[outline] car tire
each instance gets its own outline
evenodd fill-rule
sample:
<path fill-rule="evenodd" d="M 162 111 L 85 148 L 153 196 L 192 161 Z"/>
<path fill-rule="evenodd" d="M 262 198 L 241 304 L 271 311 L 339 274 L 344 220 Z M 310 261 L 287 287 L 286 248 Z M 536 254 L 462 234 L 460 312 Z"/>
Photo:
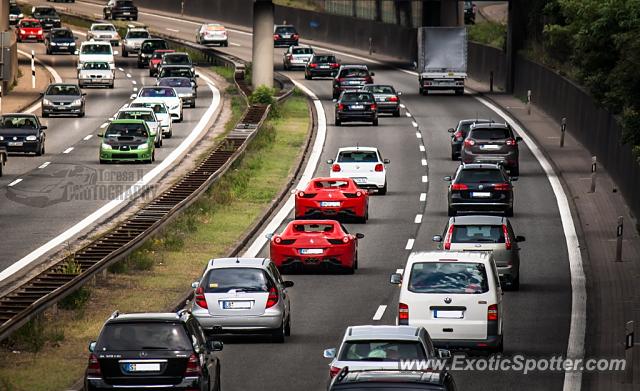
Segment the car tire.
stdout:
<path fill-rule="evenodd" d="M 112 82 L 109 86 L 110 89 L 113 89 L 114 87 L 114 83 Z"/>
<path fill-rule="evenodd" d="M 454 161 L 459 160 L 459 156 L 457 155 L 458 154 L 452 151 L 451 154 L 451 160 Z"/>
<path fill-rule="evenodd" d="M 457 211 L 454 209 L 450 207 L 448 207 L 448 216 L 451 217 L 455 217 L 457 215 Z"/>
<path fill-rule="evenodd" d="M 518 177 L 519 175 L 519 166 L 516 166 L 510 170 L 509 175 L 512 177 Z"/>
<path fill-rule="evenodd" d="M 286 324 L 284 320 L 284 318 L 282 324 L 282 325 L 276 329 L 271 333 L 271 338 L 273 342 L 278 343 L 284 343 L 285 339 L 285 332 Z"/>
<path fill-rule="evenodd" d="M 51 54 L 51 51 L 47 46 L 46 50 L 46 54 L 49 55 Z"/>
<path fill-rule="evenodd" d="M 383 187 L 384 188 L 379 189 L 378 192 L 379 195 L 386 195 L 387 191 L 387 184 L 386 181 Z"/>
<path fill-rule="evenodd" d="M 515 279 L 511 280 L 509 286 L 508 285 L 509 290 L 514 291 L 518 291 L 520 286 L 519 275 L 518 273 L 518 275 Z"/>
<path fill-rule="evenodd" d="M 339 93 L 340 92 L 336 93 L 335 89 L 332 95 L 333 99 L 338 99 L 339 97 Z"/>
<path fill-rule="evenodd" d="M 41 156 L 45 154 L 45 148 L 44 141 L 43 141 L 40 146 L 39 150 L 36 152 L 36 156 Z"/>
<path fill-rule="evenodd" d="M 128 57 L 128 52 L 126 50 L 122 50 L 122 57 Z"/>
<path fill-rule="evenodd" d="M 287 322 L 285 328 L 285 333 L 284 333 L 287 337 L 291 335 L 291 322 L 290 315 L 287 320 Z"/>
<path fill-rule="evenodd" d="M 83 111 L 77 116 L 80 118 L 86 117 L 85 116 L 85 111 Z"/>
<path fill-rule="evenodd" d="M 99 159 L 99 163 L 102 164 L 106 164 L 107 162 L 107 161 L 103 159 Z"/>
<path fill-rule="evenodd" d="M 464 95 L 464 89 L 456 89 L 455 91 L 455 95 L 461 96 Z"/>
<path fill-rule="evenodd" d="M 224 47 L 228 47 L 229 44 L 228 41 L 225 41 L 223 45 Z"/>
<path fill-rule="evenodd" d="M 395 112 L 394 110 L 393 117 L 400 117 L 400 113 L 401 114 L 399 107 Z"/>
<path fill-rule="evenodd" d="M 305 79 L 307 80 L 311 80 L 312 79 L 311 76 L 305 73 Z"/>
<path fill-rule="evenodd" d="M 378 118 L 376 118 L 372 121 L 372 125 L 374 126 L 378 126 L 379 124 Z"/>
<path fill-rule="evenodd" d="M 172 136 L 172 129 L 170 129 L 169 132 L 165 137 L 167 138 L 171 138 Z"/>
<path fill-rule="evenodd" d="M 196 103 L 194 99 L 190 105 L 191 108 L 195 108 L 196 107 Z"/>
<path fill-rule="evenodd" d="M 505 216 L 508 217 L 513 217 L 514 214 L 513 207 L 512 207 L 505 209 Z"/>
<path fill-rule="evenodd" d="M 342 121 L 340 119 L 336 118 L 335 119 L 335 126 L 340 126 L 342 125 Z"/>
<path fill-rule="evenodd" d="M 50 117 L 49 116 L 49 114 L 43 111 L 42 110 L 41 117 L 46 118 Z"/>

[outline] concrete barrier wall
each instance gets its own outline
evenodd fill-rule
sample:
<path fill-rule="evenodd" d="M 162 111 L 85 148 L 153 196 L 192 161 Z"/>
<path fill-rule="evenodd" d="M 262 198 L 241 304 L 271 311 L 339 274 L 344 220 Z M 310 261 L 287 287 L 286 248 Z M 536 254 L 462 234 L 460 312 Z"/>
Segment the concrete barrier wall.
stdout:
<path fill-rule="evenodd" d="M 506 76 L 507 72 L 506 55 L 502 50 L 475 42 L 469 42 L 468 47 L 468 73 L 471 78 L 488 84 L 490 80 L 490 75 L 493 71 L 494 79 L 494 90 L 505 90 L 506 84 Z"/>

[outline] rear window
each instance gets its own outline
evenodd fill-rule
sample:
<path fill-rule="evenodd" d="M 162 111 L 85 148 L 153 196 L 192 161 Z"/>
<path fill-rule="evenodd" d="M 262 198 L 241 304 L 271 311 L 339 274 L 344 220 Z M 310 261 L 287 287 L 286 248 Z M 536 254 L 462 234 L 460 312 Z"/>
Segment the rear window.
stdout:
<path fill-rule="evenodd" d="M 368 86 L 365 88 L 375 94 L 395 94 L 395 90 L 390 86 Z"/>
<path fill-rule="evenodd" d="M 145 89 L 141 90 L 140 97 L 161 97 L 159 98 L 168 97 L 174 97 L 176 96 L 175 91 L 171 88 L 143 88 Z"/>
<path fill-rule="evenodd" d="M 143 120 L 149 122 L 151 122 L 156 121 L 155 120 L 151 112 L 145 111 L 136 112 L 134 111 L 124 111 L 119 113 L 117 119 L 130 119 Z"/>
<path fill-rule="evenodd" d="M 159 80 L 159 85 L 161 86 L 176 87 L 191 87 L 191 83 L 190 79 L 182 78 L 183 79 L 177 78 L 164 78 Z"/>
<path fill-rule="evenodd" d="M 295 48 L 291 50 L 293 54 L 313 54 L 313 50 L 310 48 Z"/>
<path fill-rule="evenodd" d="M 276 27 L 275 32 L 275 33 L 282 34 L 295 34 L 297 33 L 295 28 L 291 26 L 279 26 L 281 27 Z"/>
<path fill-rule="evenodd" d="M 193 349 L 191 342 L 182 324 L 178 323 L 112 323 L 105 325 L 96 345 L 96 352 L 109 351 L 155 350 L 180 351 L 189 351 Z"/>
<path fill-rule="evenodd" d="M 146 31 L 131 31 L 127 33 L 127 38 L 139 39 L 142 38 L 149 38 L 150 34 Z"/>
<path fill-rule="evenodd" d="M 343 78 L 347 78 L 352 77 L 350 78 L 359 77 L 365 77 L 369 76 L 369 74 L 368 70 L 359 68 L 349 68 L 341 70 L 339 77 Z"/>
<path fill-rule="evenodd" d="M 344 151 L 339 154 L 338 158 L 338 162 L 345 163 L 374 163 L 379 161 L 377 155 L 375 151 Z"/>
<path fill-rule="evenodd" d="M 345 342 L 339 360 L 346 361 L 395 361 L 409 359 L 415 359 L 419 360 L 427 358 L 422 344 L 416 341 L 375 340 L 377 341 L 357 341 Z"/>
<path fill-rule="evenodd" d="M 151 53 L 155 50 L 162 49 L 168 49 L 167 43 L 163 40 L 152 40 L 143 42 L 141 49 L 141 50 L 146 53 Z"/>
<path fill-rule="evenodd" d="M 373 103 L 374 99 L 372 95 L 368 93 L 346 93 L 342 96 L 341 101 L 344 102 L 366 102 Z"/>
<path fill-rule="evenodd" d="M 408 287 L 409 291 L 417 293 L 452 294 L 480 294 L 489 291 L 486 271 L 484 265 L 480 263 L 454 262 L 426 262 L 424 263 L 415 263 L 412 268 Z"/>
<path fill-rule="evenodd" d="M 218 269 L 211 269 L 203 280 L 205 293 L 226 293 L 232 290 L 241 290 L 247 292 L 267 292 L 272 285 L 271 281 L 262 269 L 254 268 L 222 268 Z"/>
<path fill-rule="evenodd" d="M 333 232 L 334 228 L 334 224 L 295 224 L 292 231 L 301 233 L 303 232 L 307 233 L 322 232 Z"/>
<path fill-rule="evenodd" d="M 348 182 L 344 180 L 325 180 L 321 181 L 315 181 L 313 186 L 317 189 L 321 189 L 340 188 L 346 188 L 349 186 L 349 182 Z"/>
<path fill-rule="evenodd" d="M 456 243 L 504 243 L 505 241 L 503 227 L 500 225 L 454 225 L 451 242 Z"/>
<path fill-rule="evenodd" d="M 496 169 L 466 169 L 461 171 L 456 179 L 456 183 L 490 183 L 503 182 L 507 179 L 503 175 L 501 171 Z"/>
<path fill-rule="evenodd" d="M 322 55 L 318 56 L 317 54 L 315 57 L 314 55 L 312 62 L 317 63 L 335 63 L 337 62 L 334 56 Z"/>
<path fill-rule="evenodd" d="M 163 57 L 163 61 L 165 64 L 172 65 L 187 65 L 191 63 L 189 56 L 185 55 L 166 55 Z"/>
<path fill-rule="evenodd" d="M 502 128 L 481 128 L 477 129 L 471 129 L 469 137 L 476 139 L 483 140 L 492 140 L 505 139 L 510 138 L 510 133 L 508 129 Z"/>

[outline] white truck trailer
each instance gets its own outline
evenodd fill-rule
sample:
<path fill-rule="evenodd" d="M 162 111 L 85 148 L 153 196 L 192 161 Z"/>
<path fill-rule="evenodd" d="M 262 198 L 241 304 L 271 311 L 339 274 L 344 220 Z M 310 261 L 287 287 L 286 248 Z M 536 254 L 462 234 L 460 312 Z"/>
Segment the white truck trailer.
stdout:
<path fill-rule="evenodd" d="M 419 90 L 420 94 L 425 95 L 434 90 L 445 90 L 454 91 L 457 96 L 464 93 L 465 80 L 467 76 L 467 31 L 465 27 L 420 27 L 418 31 L 418 56 Z"/>

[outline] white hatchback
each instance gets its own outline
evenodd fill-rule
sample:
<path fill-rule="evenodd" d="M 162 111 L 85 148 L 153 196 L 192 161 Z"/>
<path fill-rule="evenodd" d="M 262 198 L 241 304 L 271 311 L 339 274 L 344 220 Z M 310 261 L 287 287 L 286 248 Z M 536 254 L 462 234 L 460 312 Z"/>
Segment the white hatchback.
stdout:
<path fill-rule="evenodd" d="M 390 163 L 389 159 L 383 159 L 380 151 L 374 147 L 357 147 L 345 147 L 339 149 L 335 159 L 328 160 L 327 163 L 331 165 L 330 177 L 338 177 L 342 178 L 347 177 L 352 178 L 359 187 L 377 190 L 378 194 L 384 195 L 387 191 L 387 174 L 386 165 Z"/>
<path fill-rule="evenodd" d="M 435 346 L 441 348 L 455 348 L 503 352 L 503 313 L 502 292 L 495 263 L 491 252 L 435 252 L 415 252 L 410 255 L 402 274 L 396 273 L 391 276 L 391 283 L 400 285 L 400 291 L 397 324 L 419 326 L 425 327 L 432 339 Z"/>
<path fill-rule="evenodd" d="M 140 119 L 146 122 L 151 132 L 155 137 L 155 147 L 161 147 L 163 143 L 163 134 L 160 121 L 156 116 L 154 110 L 151 108 L 141 107 L 137 108 L 133 107 L 124 107 L 118 111 L 114 119 L 132 119 L 136 120 Z"/>
<path fill-rule="evenodd" d="M 141 87 L 137 95 L 132 95 L 132 99 L 137 103 L 158 102 L 164 103 L 167 107 L 172 119 L 178 122 L 183 121 L 183 107 L 182 100 L 175 89 L 171 87 L 158 86 L 152 87 Z"/>

